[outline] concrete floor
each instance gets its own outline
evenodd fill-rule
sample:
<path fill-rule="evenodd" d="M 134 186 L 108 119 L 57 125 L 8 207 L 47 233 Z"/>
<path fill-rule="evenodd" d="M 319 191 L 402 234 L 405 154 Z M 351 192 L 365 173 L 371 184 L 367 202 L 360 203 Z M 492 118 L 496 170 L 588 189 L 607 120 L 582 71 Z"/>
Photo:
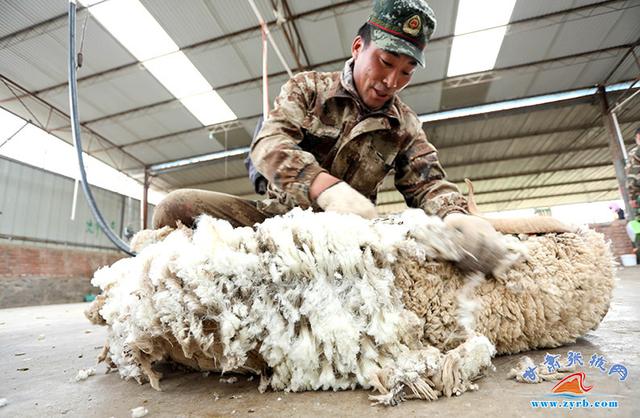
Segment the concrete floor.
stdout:
<path fill-rule="evenodd" d="M 236 384 L 221 383 L 217 375 L 204 376 L 199 373 L 172 372 L 161 382 L 164 392 L 157 392 L 149 386 L 121 380 L 117 373 L 104 374 L 105 366 L 99 365 L 96 375 L 81 383 L 74 380 L 79 369 L 94 366 L 106 334 L 106 328 L 91 325 L 81 314 L 87 304 L 55 305 L 0 310 L 0 398 L 7 398 L 7 405 L 0 408 L 0 417 L 129 417 L 131 408 L 143 406 L 149 410 L 149 417 L 191 417 L 244 416 L 256 417 L 303 416 L 311 417 L 328 416 L 352 417 L 369 416 L 399 417 L 416 416 L 487 416 L 495 413 L 501 417 L 555 415 L 640 417 L 639 383 L 640 367 L 640 266 L 621 269 L 612 306 L 600 327 L 573 345 L 551 350 L 552 354 L 561 354 L 561 362 L 565 361 L 569 350 L 581 352 L 585 361 L 586 385 L 593 385 L 591 400 L 612 399 L 619 401 L 618 409 L 535 410 L 529 405 L 532 399 L 551 400 L 545 396 L 555 384 L 548 382 L 532 386 L 506 379 L 508 372 L 516 363 L 521 355 L 500 357 L 493 360 L 497 370 L 479 381 L 480 390 L 456 398 L 442 399 L 435 402 L 409 401 L 392 408 L 370 406 L 366 391 L 287 393 L 258 393 L 256 380 L 249 381 L 240 375 Z M 625 382 L 620 382 L 615 374 L 608 376 L 587 364 L 593 353 L 604 355 L 609 364 L 621 363 L 628 368 L 629 375 Z M 546 350 L 528 353 L 537 363 L 543 361 Z"/>

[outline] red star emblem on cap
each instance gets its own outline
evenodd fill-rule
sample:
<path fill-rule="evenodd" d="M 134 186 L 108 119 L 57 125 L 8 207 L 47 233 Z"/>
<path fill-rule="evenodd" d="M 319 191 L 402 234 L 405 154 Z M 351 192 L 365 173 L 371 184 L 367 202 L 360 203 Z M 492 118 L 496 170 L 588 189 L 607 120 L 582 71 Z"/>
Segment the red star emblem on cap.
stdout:
<path fill-rule="evenodd" d="M 414 15 L 406 20 L 403 26 L 403 32 L 410 35 L 414 37 L 418 35 L 421 29 L 421 25 L 422 25 L 420 17 L 418 15 Z"/>

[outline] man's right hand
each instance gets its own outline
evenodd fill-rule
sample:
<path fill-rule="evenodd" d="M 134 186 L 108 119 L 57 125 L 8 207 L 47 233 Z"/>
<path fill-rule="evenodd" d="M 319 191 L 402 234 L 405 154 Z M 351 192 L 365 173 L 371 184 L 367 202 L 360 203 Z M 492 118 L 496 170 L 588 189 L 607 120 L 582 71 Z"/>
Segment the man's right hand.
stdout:
<path fill-rule="evenodd" d="M 339 181 L 324 189 L 317 198 L 317 204 L 325 211 L 331 211 L 341 213 L 353 213 L 368 219 L 372 219 L 377 217 L 377 212 L 372 202 L 353 188 L 343 181 Z"/>

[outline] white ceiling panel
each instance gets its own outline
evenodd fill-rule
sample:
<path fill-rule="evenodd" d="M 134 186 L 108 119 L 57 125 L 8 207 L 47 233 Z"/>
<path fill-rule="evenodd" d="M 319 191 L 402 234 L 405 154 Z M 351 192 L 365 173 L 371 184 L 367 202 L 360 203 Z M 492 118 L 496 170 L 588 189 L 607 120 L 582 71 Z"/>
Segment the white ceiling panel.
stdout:
<path fill-rule="evenodd" d="M 438 110 L 442 91 L 439 85 L 431 85 L 430 87 L 405 90 L 400 95 L 402 101 L 413 109 L 417 114 L 430 113 Z"/>
<path fill-rule="evenodd" d="M 258 75 L 262 75 L 262 38 L 258 32 L 256 36 L 241 40 L 234 43 L 237 52 L 240 56 L 240 59 L 250 68 L 256 69 Z M 290 69 L 295 70 L 296 64 L 291 52 L 282 32 L 276 28 L 271 30 L 271 34 Z M 268 56 L 268 62 L 269 74 L 285 71 L 284 67 L 273 49 L 269 45 Z"/>
<path fill-rule="evenodd" d="M 18 82 L 24 87 L 32 91 L 34 91 L 57 83 L 56 77 L 49 74 L 49 73 L 35 66 L 26 58 L 10 49 L 0 49 L 0 61 L 2 64 L 2 75 L 10 79 Z"/>
<path fill-rule="evenodd" d="M 151 164 L 158 162 L 171 160 L 175 157 L 169 154 L 163 153 L 162 150 L 157 147 L 149 146 L 145 144 L 138 144 L 138 145 L 127 147 L 127 152 L 134 156 L 145 163 L 146 165 Z"/>
<path fill-rule="evenodd" d="M 113 143 L 117 145 L 122 145 L 130 143 L 138 140 L 134 133 L 122 124 L 115 122 L 98 124 L 92 126 L 92 129 L 111 141 Z"/>
<path fill-rule="evenodd" d="M 216 11 L 212 6 L 216 1 L 189 0 L 180 6 L 171 1 L 141 0 L 141 2 L 160 24 L 163 28 L 176 43 L 181 48 L 199 42 L 224 35 L 224 31 L 219 25 L 215 16 Z"/>
<path fill-rule="evenodd" d="M 449 53 L 449 42 L 440 42 L 428 45 L 425 52 L 425 68 L 417 68 L 412 80 L 412 83 L 418 83 L 426 81 L 443 79 L 446 75 L 448 65 Z"/>
<path fill-rule="evenodd" d="M 218 45 L 214 48 L 199 48 L 187 51 L 186 55 L 194 64 L 211 85 L 215 88 L 221 86 L 253 78 L 262 75 L 255 67 L 248 67 L 241 56 L 237 51 L 238 46 L 228 45 Z"/>
<path fill-rule="evenodd" d="M 80 119 L 81 120 L 93 119 L 104 115 L 106 111 L 102 108 L 100 103 L 96 104 L 89 102 L 84 96 L 78 95 L 78 111 Z M 59 109 L 63 112 L 69 115 L 69 94 L 67 90 L 61 90 L 51 94 L 43 95 L 46 101 Z M 96 99 L 91 96 L 92 101 Z"/>
<path fill-rule="evenodd" d="M 204 0 L 208 2 L 212 10 L 211 14 L 221 29 L 226 33 L 230 33 L 257 26 L 258 21 L 248 1 L 230 1 Z M 256 0 L 256 3 L 264 19 L 267 21 L 273 20 L 273 14 L 264 13 L 268 10 L 263 4 L 264 0 Z"/>
<path fill-rule="evenodd" d="M 567 90 L 573 88 L 577 77 L 585 68 L 587 64 L 583 63 L 568 65 L 564 67 L 556 68 L 543 71 L 537 73 L 533 83 L 530 86 L 526 93 L 527 96 L 536 95 L 558 91 Z"/>
<path fill-rule="evenodd" d="M 549 53 L 549 57 L 556 57 L 569 55 L 588 51 L 603 46 L 608 46 L 613 45 L 605 39 L 623 12 L 614 12 L 585 18 L 564 23 L 561 28 L 554 44 L 550 49 Z"/>
<path fill-rule="evenodd" d="M 336 18 L 328 18 L 320 19 L 304 18 L 297 22 L 302 42 L 306 49 L 312 64 L 323 63 L 350 55 L 351 41 L 357 30 L 357 25 L 354 30 L 352 25 L 346 25 L 352 28 L 348 36 L 344 33 L 345 22 L 349 22 L 355 15 L 360 13 L 349 13 Z M 320 41 L 325 44 L 335 46 L 332 48 L 316 48 L 312 46 Z"/>
<path fill-rule="evenodd" d="M 210 139 L 207 131 L 203 131 L 198 133 L 198 137 L 192 134 L 189 139 L 182 140 L 188 145 L 189 149 L 193 150 L 191 155 L 199 155 L 223 151 L 224 149 L 223 145 L 215 139 Z"/>
<path fill-rule="evenodd" d="M 610 72 L 619 61 L 623 54 L 621 50 L 620 55 L 609 58 L 605 58 L 591 61 L 578 75 L 574 83 L 575 86 L 589 86 L 603 83 Z M 616 80 L 615 74 L 612 80 Z"/>
<path fill-rule="evenodd" d="M 544 15 L 577 7 L 588 4 L 598 3 L 601 0 L 564 0 L 542 1 L 518 0 L 515 6 L 510 20 L 512 21 Z"/>
<path fill-rule="evenodd" d="M 451 35 L 454 33 L 457 7 L 457 2 L 448 0 L 432 0 L 428 2 L 436 17 L 437 23 L 434 38 L 438 38 Z"/>
<path fill-rule="evenodd" d="M 501 77 L 491 82 L 486 98 L 486 102 L 492 102 L 516 98 L 525 96 L 529 87 L 535 76 L 534 70 L 529 72 L 514 72 L 505 77 Z"/>
<path fill-rule="evenodd" d="M 295 15 L 309 11 L 315 9 L 328 6 L 338 2 L 338 0 L 316 0 L 312 1 L 304 0 L 288 0 L 287 2 L 291 11 L 293 15 Z"/>
<path fill-rule="evenodd" d="M 12 54 L 8 55 L 6 62 L 3 57 L 3 67 L 10 64 L 11 69 L 7 72 L 15 79 L 24 80 L 23 86 L 32 90 L 36 90 L 66 80 L 67 74 L 66 46 L 62 44 L 55 38 L 48 34 L 44 34 L 25 40 L 8 48 Z M 37 73 L 46 75 L 43 77 L 33 77 Z M 27 76 L 32 76 L 33 78 L 24 78 Z M 4 67 L 2 72 L 5 73 Z"/>
<path fill-rule="evenodd" d="M 553 25 L 551 26 L 537 27 L 533 28 L 529 27 L 520 29 L 509 29 L 503 41 L 496 63 L 495 67 L 498 68 L 520 64 L 524 62 L 533 62 L 547 59 L 550 47 L 558 35 L 561 25 Z"/>
<path fill-rule="evenodd" d="M 77 52 L 82 51 L 83 57 L 83 66 L 78 69 L 78 78 L 91 74 L 93 74 L 136 61 L 134 57 L 94 19 L 90 17 L 87 22 L 83 40 L 83 35 L 82 28 L 84 24 L 84 19 L 79 16 L 77 22 Z M 67 78 L 66 73 L 68 33 L 68 29 L 66 25 L 66 19 L 64 19 L 65 25 L 59 29 L 48 33 L 57 40 L 62 49 L 60 58 L 65 70 L 65 76 L 58 82 L 66 82 Z"/>
<path fill-rule="evenodd" d="M 102 81 L 81 86 L 78 86 L 78 94 L 79 98 L 86 102 L 90 102 L 93 107 L 100 109 L 100 114 L 94 116 L 85 114 L 84 108 L 79 107 L 82 121 L 94 119 L 119 113 L 129 109 L 133 109 L 159 102 L 171 99 L 173 97 L 162 87 L 158 88 L 159 84 L 151 75 L 143 71 L 141 71 L 110 81 Z"/>
<path fill-rule="evenodd" d="M 601 46 L 602 47 L 623 44 L 631 44 L 637 41 L 640 37 L 640 2 L 633 0 L 628 0 L 629 9 L 619 12 L 619 18 L 610 29 L 607 37 Z"/>
<path fill-rule="evenodd" d="M 92 128 L 118 146 L 158 137 L 163 138 L 123 148 L 147 164 L 223 150 L 225 138 L 219 132 L 214 139 L 178 101 L 160 104 L 173 98 L 141 65 L 119 68 L 136 60 L 94 20 L 89 18 L 84 43 L 85 66 L 79 70 L 79 78 L 101 72 L 106 73 L 79 83 L 80 119 L 86 121 L 132 110 L 125 114 L 94 123 Z M 559 152 L 569 147 L 592 147 L 606 144 L 606 131 L 595 128 L 557 132 L 598 122 L 598 106 L 582 102 L 542 109 L 528 109 L 502 114 L 433 123 L 425 127 L 451 177 L 458 181 L 464 176 L 478 178 L 540 170 L 546 167 L 564 168 L 577 164 L 601 164 L 610 158 L 600 148 L 573 153 Z M 168 0 L 141 0 L 179 46 L 206 42 L 184 51 L 214 88 L 221 87 L 219 93 L 240 119 L 243 127 L 229 132 L 226 148 L 248 145 L 256 123 L 255 116 L 262 113 L 261 80 L 247 81 L 261 76 L 262 41 L 255 16 L 246 0 L 188 0 L 177 4 Z M 437 112 L 441 106 L 458 106 L 462 103 L 483 103 L 590 86 L 603 79 L 627 50 L 507 71 L 495 71 L 490 79 L 479 84 L 468 77 L 457 91 L 442 90 L 453 84 L 439 81 L 445 77 L 458 2 L 447 0 L 430 0 L 438 20 L 438 28 L 426 54 L 428 67 L 415 73 L 412 86 L 401 93 L 401 98 L 418 113 Z M 495 67 L 499 68 L 523 64 L 634 42 L 640 37 L 640 2 L 626 0 L 551 18 L 544 18 L 510 26 Z M 40 96 L 67 113 L 66 68 L 66 17 L 33 31 L 29 36 L 5 40 L 0 49 L 2 75 L 33 91 L 56 85 L 64 85 Z M 361 1 L 318 13 L 311 13 L 295 22 L 313 64 L 349 57 L 351 42 L 357 30 L 369 15 L 370 1 Z M 593 181 L 594 175 L 613 175 L 610 165 L 601 169 L 590 169 L 478 181 L 478 190 L 494 192 L 483 197 L 496 200 L 537 196 L 525 187 L 550 181 L 588 181 L 582 185 L 556 186 L 538 190 L 537 194 L 555 194 L 606 183 Z M 218 191 L 252 193 L 241 158 L 162 175 L 157 184 L 164 180 L 176 187 L 228 178 L 215 184 Z M 67 14 L 65 1 L 9 0 L 0 16 L 0 35 L 41 23 L 56 15 Z M 511 21 L 543 15 L 601 1 L 565 0 L 517 1 Z M 288 0 L 294 15 L 337 4 L 343 0 Z M 623 134 L 630 136 L 640 117 L 632 104 L 621 113 Z M 279 26 L 274 25 L 271 32 L 290 67 L 295 68 L 294 58 Z M 613 81 L 636 78 L 640 70 L 630 57 L 613 76 Z M 117 166 L 140 166 L 115 148 L 108 158 L 97 156 Z M 286 74 L 269 78 L 269 94 L 271 103 L 287 78 Z M 269 45 L 269 74 L 276 74 L 285 70 Z M 269 0 L 255 0 L 266 21 L 275 19 Z M 63 129 L 57 134 L 69 141 L 68 121 L 55 116 L 51 125 Z M 27 118 L 31 115 L 14 99 L 1 105 Z M 47 107 L 30 100 L 31 111 L 40 119 L 47 119 Z M 315 69 L 323 71 L 340 71 L 343 65 L 341 61 Z M 537 199 L 499 205 L 545 204 L 553 200 Z M 86 135 L 85 144 L 97 150 L 99 142 Z M 518 139 L 508 138 L 542 130 L 548 132 Z M 0 101 L 11 96 L 0 84 Z M 240 31 L 244 33 L 213 42 L 208 41 Z M 523 191 L 503 192 L 494 190 L 522 187 Z M 451 148 L 459 142 L 472 142 L 464 147 Z M 81 11 L 78 25 L 85 23 Z M 549 154 L 531 158 L 536 152 Z M 504 140 L 486 142 L 493 137 Z"/>
<path fill-rule="evenodd" d="M 135 117 L 129 118 L 117 119 L 117 123 L 133 134 L 135 139 L 129 142 L 160 136 L 171 132 L 175 132 L 199 126 L 199 122 L 185 109 L 167 109 L 156 112 L 144 113 L 139 114 Z M 91 126 L 98 128 L 104 125 L 114 123 L 113 121 L 104 121 Z"/>
<path fill-rule="evenodd" d="M 28 1 L 20 0 L 4 0 L 1 5 L 3 18 L 0 21 L 0 37 L 6 36 L 18 31 L 34 25 L 34 22 L 42 22 L 54 17 L 67 14 L 67 1 L 33 0 Z M 66 19 L 62 19 L 55 25 L 66 26 Z"/>

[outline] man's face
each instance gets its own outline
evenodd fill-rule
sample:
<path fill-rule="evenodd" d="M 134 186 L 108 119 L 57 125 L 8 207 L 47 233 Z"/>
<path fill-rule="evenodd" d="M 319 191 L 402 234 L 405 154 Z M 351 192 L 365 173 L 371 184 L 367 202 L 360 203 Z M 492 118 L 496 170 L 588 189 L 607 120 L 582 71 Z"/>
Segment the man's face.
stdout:
<path fill-rule="evenodd" d="M 379 109 L 398 92 L 404 88 L 410 81 L 418 63 L 409 56 L 380 49 L 370 42 L 365 48 L 363 39 L 357 35 L 352 45 L 352 55 L 354 59 L 353 77 L 355 86 L 362 100 L 366 106 L 373 110 Z"/>

